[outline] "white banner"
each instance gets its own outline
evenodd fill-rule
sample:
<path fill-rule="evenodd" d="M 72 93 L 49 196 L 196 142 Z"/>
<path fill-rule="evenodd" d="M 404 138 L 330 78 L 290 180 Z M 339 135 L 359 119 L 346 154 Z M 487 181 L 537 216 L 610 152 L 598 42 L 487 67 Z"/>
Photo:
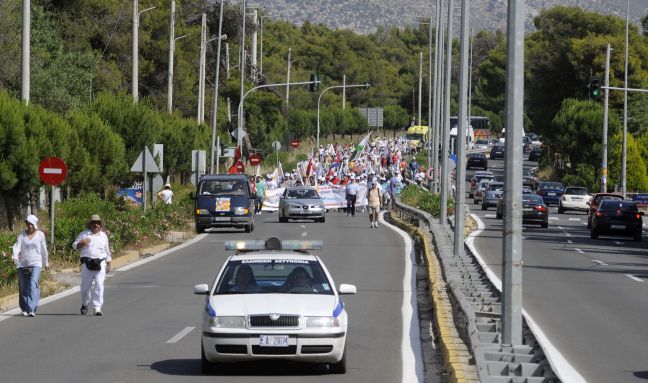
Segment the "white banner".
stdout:
<path fill-rule="evenodd" d="M 345 186 L 320 186 L 316 188 L 321 197 L 324 201 L 324 204 L 327 209 L 346 208 L 347 205 L 346 198 Z M 278 210 L 279 204 L 279 200 L 286 188 L 279 188 L 275 189 L 264 189 L 264 198 L 262 211 L 274 211 Z M 368 205 L 367 194 L 367 186 L 363 184 L 359 184 L 356 200 L 356 207 Z"/>

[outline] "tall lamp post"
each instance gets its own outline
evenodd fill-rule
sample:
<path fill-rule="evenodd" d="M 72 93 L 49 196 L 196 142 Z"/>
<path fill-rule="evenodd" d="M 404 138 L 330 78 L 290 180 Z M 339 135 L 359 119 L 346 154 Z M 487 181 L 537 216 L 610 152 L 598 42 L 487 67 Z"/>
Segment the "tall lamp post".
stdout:
<path fill-rule="evenodd" d="M 320 94 L 318 98 L 317 109 L 317 131 L 316 148 L 320 147 L 319 141 L 320 135 L 320 105 L 321 99 L 325 92 L 331 89 L 342 88 L 349 88 L 362 87 L 366 89 L 370 88 L 370 84 L 366 83 L 367 84 L 345 85 L 331 86 L 323 90 Z"/>
<path fill-rule="evenodd" d="M 140 14 L 156 8 L 155 6 L 146 9 L 138 12 L 138 0 L 133 0 L 133 10 L 132 16 L 133 18 L 132 35 L 132 95 L 135 102 L 137 102 L 139 97 L 138 92 L 138 79 L 139 51 L 138 36 Z"/>
<path fill-rule="evenodd" d="M 245 94 L 244 90 L 245 68 L 245 55 L 246 13 L 246 0 L 242 0 L 242 6 L 241 10 L 242 20 L 241 39 L 240 44 L 240 57 L 239 61 L 240 79 L 240 103 L 242 105 Z M 241 151 L 242 156 L 243 122 L 243 118 L 239 113 L 238 119 L 239 121 L 237 135 L 237 145 Z"/>
<path fill-rule="evenodd" d="M 210 173 L 214 175 L 214 153 L 216 141 L 217 114 L 218 106 L 219 80 L 220 64 L 221 42 L 222 40 L 227 38 L 227 35 L 222 35 L 222 26 L 223 14 L 224 0 L 221 0 L 220 5 L 217 49 L 216 68 L 216 72 L 214 88 L 213 103 L 213 108 L 211 121 L 212 131 L 211 147 L 210 168 Z"/>
<path fill-rule="evenodd" d="M 264 55 L 263 50 L 263 39 L 264 27 L 263 20 L 266 18 L 270 18 L 270 16 L 261 16 L 260 19 L 260 44 L 259 65 L 259 75 L 263 77 L 263 59 Z"/>

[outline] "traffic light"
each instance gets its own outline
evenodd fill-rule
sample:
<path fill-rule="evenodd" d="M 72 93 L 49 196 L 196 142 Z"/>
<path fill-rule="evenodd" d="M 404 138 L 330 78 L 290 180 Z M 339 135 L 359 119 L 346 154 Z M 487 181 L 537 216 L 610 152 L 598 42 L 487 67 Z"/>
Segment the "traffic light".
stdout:
<path fill-rule="evenodd" d="M 311 74 L 310 77 L 311 84 L 309 86 L 310 91 L 313 92 L 319 91 L 320 87 L 319 76 L 316 74 Z"/>
<path fill-rule="evenodd" d="M 589 92 L 589 96 L 594 98 L 598 98 L 600 95 L 600 81 L 598 77 L 591 77 L 588 86 Z"/>

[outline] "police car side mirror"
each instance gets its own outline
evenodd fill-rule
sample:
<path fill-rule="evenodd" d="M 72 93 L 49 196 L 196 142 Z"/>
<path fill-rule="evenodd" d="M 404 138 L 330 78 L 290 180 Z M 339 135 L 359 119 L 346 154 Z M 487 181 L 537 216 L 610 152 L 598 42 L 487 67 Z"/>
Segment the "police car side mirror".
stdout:
<path fill-rule="evenodd" d="M 339 286 L 338 293 L 341 294 L 356 294 L 357 290 L 355 285 L 346 284 L 342 284 Z"/>
<path fill-rule="evenodd" d="M 193 290 L 194 294 L 204 295 L 208 294 L 209 290 L 209 286 L 206 284 L 197 284 L 199 285 L 194 285 Z"/>

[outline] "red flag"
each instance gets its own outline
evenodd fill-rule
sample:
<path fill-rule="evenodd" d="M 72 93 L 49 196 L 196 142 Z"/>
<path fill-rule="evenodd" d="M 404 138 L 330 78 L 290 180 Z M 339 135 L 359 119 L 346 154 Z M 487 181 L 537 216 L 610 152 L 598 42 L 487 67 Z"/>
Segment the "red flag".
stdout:
<path fill-rule="evenodd" d="M 308 163 L 306 171 L 306 176 L 309 177 L 312 170 L 313 164 L 312 158 L 311 158 Z"/>
<path fill-rule="evenodd" d="M 238 170 L 235 162 L 228 170 L 228 173 L 231 174 L 238 174 Z"/>

